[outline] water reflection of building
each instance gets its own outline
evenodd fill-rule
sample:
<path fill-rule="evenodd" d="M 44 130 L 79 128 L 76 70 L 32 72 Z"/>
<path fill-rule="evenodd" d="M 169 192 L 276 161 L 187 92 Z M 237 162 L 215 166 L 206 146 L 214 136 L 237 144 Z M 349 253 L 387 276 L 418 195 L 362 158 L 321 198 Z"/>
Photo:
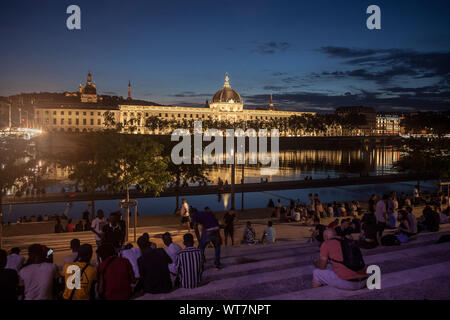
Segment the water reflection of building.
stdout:
<path fill-rule="evenodd" d="M 362 173 L 377 174 L 387 174 L 396 173 L 393 164 L 400 159 L 400 152 L 388 147 L 382 148 L 362 150 L 312 150 L 280 151 L 280 168 L 276 175 L 268 177 L 268 181 L 276 181 L 304 179 L 306 175 L 311 175 L 317 178 L 336 177 L 342 175 L 354 175 L 358 176 Z M 211 167 L 208 171 L 209 178 L 213 183 L 217 183 L 218 179 L 227 180 L 231 183 L 231 166 L 222 165 Z M 260 165 L 245 165 L 244 174 L 246 183 L 250 182 L 255 183 L 260 182 L 261 176 Z M 238 166 L 235 173 L 235 181 L 241 181 L 242 175 L 242 167 Z"/>
<path fill-rule="evenodd" d="M 312 173 L 318 177 L 325 178 L 329 175 L 332 177 L 342 174 L 353 174 L 358 175 L 362 172 L 381 174 L 385 174 L 394 173 L 393 164 L 400 159 L 400 152 L 390 147 L 383 148 L 360 150 L 291 150 L 279 152 L 280 166 L 279 171 L 274 177 L 268 177 L 269 181 L 303 179 L 306 174 L 311 175 Z M 209 179 L 215 184 L 220 177 L 223 181 L 231 182 L 231 166 L 225 164 L 209 166 L 207 169 Z M 254 165 L 249 165 L 249 153 L 246 153 L 246 164 L 244 170 L 245 178 L 245 182 L 259 182 L 261 177 L 260 164 Z M 51 165 L 48 173 L 47 178 L 51 180 L 68 182 L 69 169 Z M 235 180 L 238 184 L 241 180 L 242 174 L 242 166 L 238 165 L 236 169 Z"/>

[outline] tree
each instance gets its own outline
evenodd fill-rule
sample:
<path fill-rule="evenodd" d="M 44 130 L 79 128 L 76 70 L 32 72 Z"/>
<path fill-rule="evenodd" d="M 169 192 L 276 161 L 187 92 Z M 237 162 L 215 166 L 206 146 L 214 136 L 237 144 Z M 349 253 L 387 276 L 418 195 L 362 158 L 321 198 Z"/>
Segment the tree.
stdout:
<path fill-rule="evenodd" d="M 367 120 L 365 115 L 352 112 L 341 116 L 338 116 L 337 121 L 337 122 L 342 128 L 344 130 L 351 133 L 355 130 L 362 127 L 363 126 L 367 125 Z"/>
<path fill-rule="evenodd" d="M 97 146 L 96 153 L 96 164 L 107 174 L 110 185 L 116 190 L 124 190 L 126 193 L 126 201 L 129 202 L 130 198 L 130 187 L 138 184 L 142 191 L 147 192 L 149 189 L 156 197 L 163 190 L 166 184 L 171 178 L 170 174 L 167 170 L 169 159 L 162 156 L 163 146 L 143 135 L 133 135 L 110 132 L 101 132 L 96 137 L 95 145 Z M 129 212 L 127 208 L 127 227 L 129 219 Z"/>
<path fill-rule="evenodd" d="M 162 124 L 160 118 L 156 116 L 150 116 L 152 117 L 148 117 L 145 121 L 145 127 L 155 134 L 156 130 L 158 130 L 162 128 Z"/>
<path fill-rule="evenodd" d="M 421 137 L 423 138 L 414 138 L 404 139 L 401 150 L 404 154 L 400 158 L 393 166 L 400 171 L 413 173 L 418 176 L 418 184 L 420 184 L 420 176 L 428 176 L 435 177 L 439 179 L 445 179 L 450 178 L 450 139 L 438 137 L 427 138 Z"/>
<path fill-rule="evenodd" d="M 28 179 L 34 177 L 36 172 L 37 162 L 35 156 L 35 149 L 32 141 L 24 139 L 23 137 L 9 135 L 0 137 L 0 249 L 2 246 L 2 229 L 3 225 L 2 216 L 2 199 L 8 189 L 15 188 L 19 188 L 23 185 L 26 184 Z"/>
<path fill-rule="evenodd" d="M 206 165 L 202 163 L 203 164 L 184 164 L 176 165 L 170 160 L 168 167 L 168 171 L 170 172 L 172 179 L 172 183 L 175 187 L 176 191 L 176 209 L 180 208 L 179 203 L 179 189 L 181 186 L 182 181 L 195 183 L 198 182 L 204 183 L 209 182 L 206 172 Z"/>
<path fill-rule="evenodd" d="M 444 111 L 442 112 L 423 112 L 411 113 L 404 117 L 401 121 L 401 126 L 405 127 L 407 132 L 418 133 L 425 131 L 428 133 L 433 134 L 440 136 L 450 133 L 450 111 Z"/>

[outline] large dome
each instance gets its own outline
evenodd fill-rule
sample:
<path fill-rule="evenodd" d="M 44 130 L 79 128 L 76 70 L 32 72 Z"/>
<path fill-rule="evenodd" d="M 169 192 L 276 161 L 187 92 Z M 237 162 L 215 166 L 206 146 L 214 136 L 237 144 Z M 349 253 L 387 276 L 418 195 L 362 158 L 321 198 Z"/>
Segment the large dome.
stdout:
<path fill-rule="evenodd" d="M 224 86 L 220 90 L 215 93 L 213 97 L 211 102 L 214 103 L 242 103 L 240 95 L 234 90 L 231 87 L 229 83 L 229 78 L 227 74 L 226 76 Z"/>

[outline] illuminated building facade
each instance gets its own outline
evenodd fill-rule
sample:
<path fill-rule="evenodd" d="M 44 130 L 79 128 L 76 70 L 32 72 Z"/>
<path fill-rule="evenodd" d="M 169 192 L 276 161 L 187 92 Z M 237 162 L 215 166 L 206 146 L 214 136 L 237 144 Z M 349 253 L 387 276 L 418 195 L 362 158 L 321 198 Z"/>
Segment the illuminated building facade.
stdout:
<path fill-rule="evenodd" d="M 309 112 L 279 111 L 275 109 L 272 98 L 268 109 L 244 109 L 244 103 L 240 95 L 231 88 L 228 75 L 226 75 L 225 82 L 222 88 L 214 94 L 210 104 L 204 107 L 156 106 L 125 104 L 120 104 L 116 106 L 101 106 L 97 104 L 98 98 L 95 85 L 92 81 L 92 77 L 89 72 L 85 87 L 80 85 L 81 104 L 48 104 L 35 107 L 35 119 L 38 127 L 48 131 L 81 132 L 94 131 L 104 129 L 104 115 L 107 111 L 118 122 L 135 127 L 135 133 L 146 134 L 166 134 L 166 131 L 151 130 L 145 126 L 147 117 L 157 117 L 161 119 L 180 122 L 187 120 L 195 120 L 244 121 L 251 121 L 255 120 L 260 122 L 288 118 L 294 115 L 300 116 L 307 113 L 314 114 Z M 131 83 L 128 87 L 128 99 L 131 103 Z"/>

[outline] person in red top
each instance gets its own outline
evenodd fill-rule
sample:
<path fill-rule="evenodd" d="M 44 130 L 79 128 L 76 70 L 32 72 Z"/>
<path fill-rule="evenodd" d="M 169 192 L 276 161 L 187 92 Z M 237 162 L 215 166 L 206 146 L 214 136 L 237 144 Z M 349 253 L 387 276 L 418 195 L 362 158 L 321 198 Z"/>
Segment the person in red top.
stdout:
<path fill-rule="evenodd" d="M 74 232 L 74 227 L 75 227 L 73 223 L 72 224 L 72 219 L 70 219 L 69 218 L 68 223 L 66 227 L 66 232 Z"/>
<path fill-rule="evenodd" d="M 107 243 L 99 247 L 97 253 L 102 262 L 98 265 L 99 289 L 98 289 L 100 298 L 107 300 L 128 300 L 132 294 L 132 285 L 136 282 L 133 269 L 128 259 L 115 256 L 115 250 L 112 244 Z"/>
<path fill-rule="evenodd" d="M 330 228 L 324 231 L 324 241 L 321 246 L 320 251 L 320 258 L 313 260 L 313 262 L 316 268 L 313 272 L 313 277 L 312 284 L 314 288 L 324 285 L 328 285 L 339 289 L 348 290 L 358 290 L 365 287 L 367 276 L 365 267 L 358 271 L 354 271 L 348 268 L 343 264 L 335 261 L 343 261 L 343 255 L 340 242 L 335 230 Z"/>
<path fill-rule="evenodd" d="M 333 229 L 337 227 L 339 224 L 339 219 L 336 219 L 328 225 L 327 228 Z"/>

